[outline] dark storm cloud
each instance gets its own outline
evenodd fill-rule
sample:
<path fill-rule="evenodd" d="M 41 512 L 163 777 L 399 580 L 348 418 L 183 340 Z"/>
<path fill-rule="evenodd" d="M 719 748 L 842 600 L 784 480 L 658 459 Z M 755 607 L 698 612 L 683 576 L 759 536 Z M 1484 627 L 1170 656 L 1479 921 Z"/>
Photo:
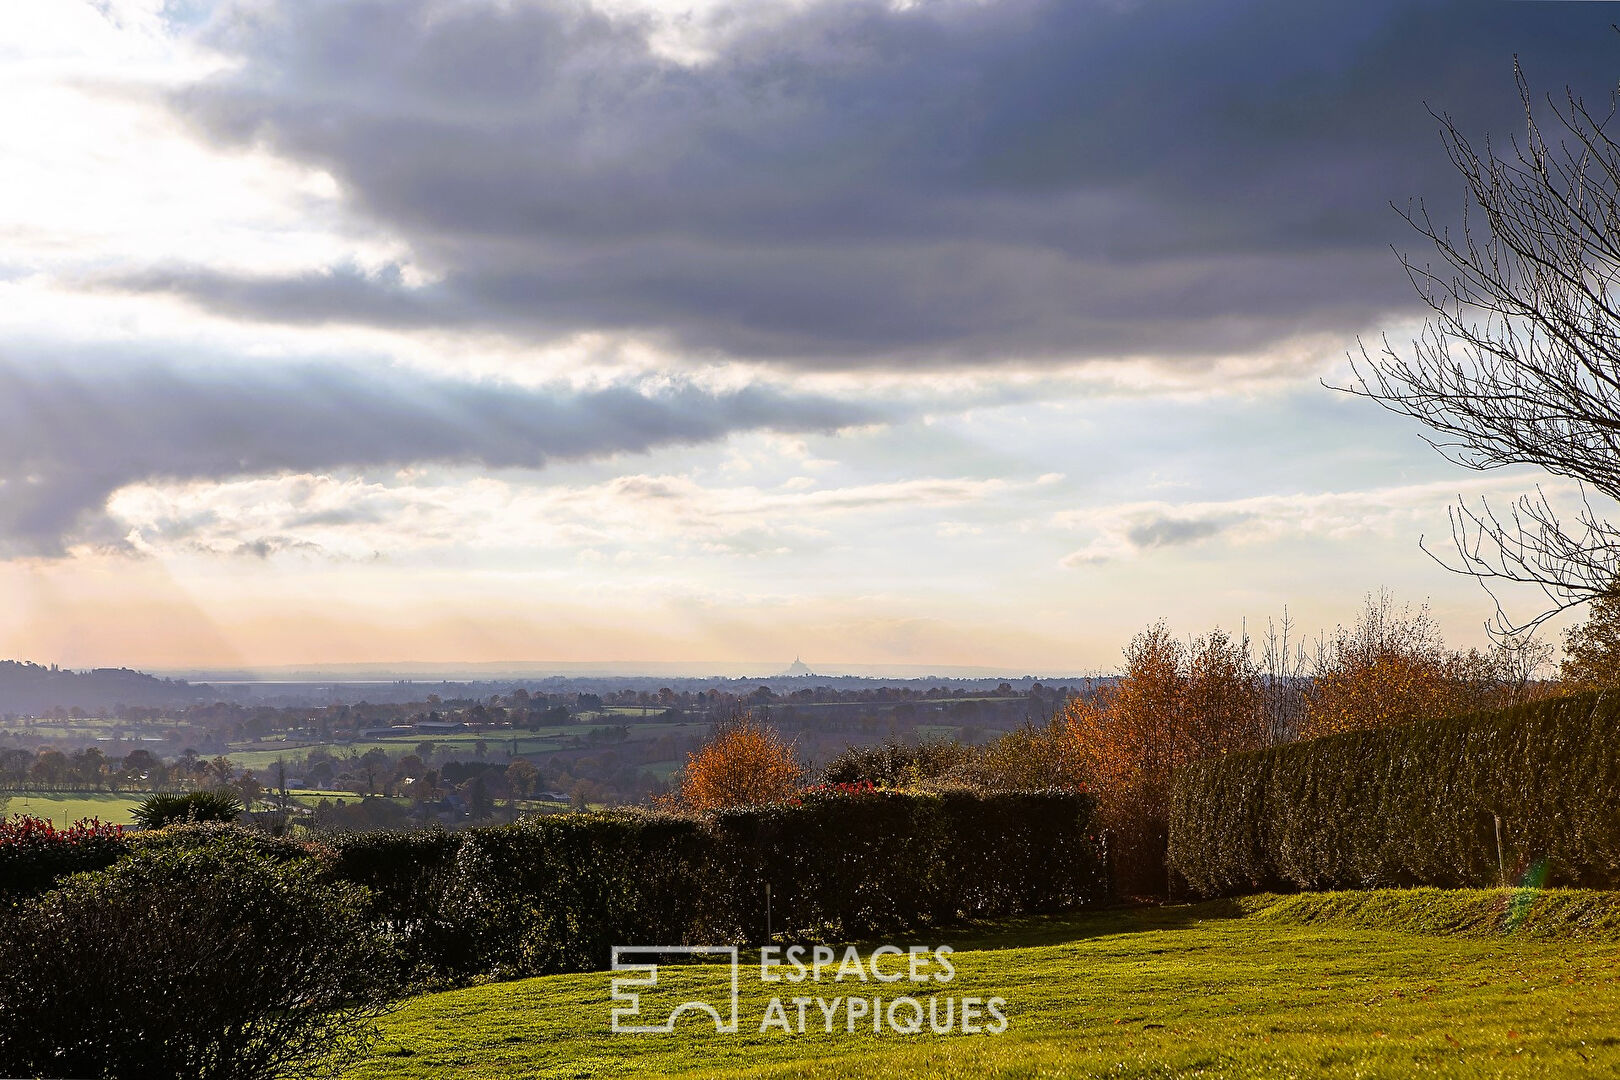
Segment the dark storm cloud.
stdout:
<path fill-rule="evenodd" d="M 733 432 L 758 429 L 797 431 L 830 430 L 875 419 L 874 410 L 821 397 L 787 394 L 760 387 L 718 392 L 680 383 L 654 390 L 623 386 L 585 391 L 538 389 L 440 378 L 408 371 L 307 365 L 249 369 L 238 366 L 201 369 L 131 363 L 34 365 L 0 362 L 0 555 L 55 555 L 74 540 L 117 545 L 118 527 L 102 513 L 109 493 L 142 480 L 218 479 L 241 475 L 438 463 L 536 469 L 551 460 L 596 457 L 720 439 Z"/>
<path fill-rule="evenodd" d="M 716 17 L 727 28 L 709 62 L 682 66 L 650 51 L 646 20 L 606 15 L 576 0 L 285 0 L 231 7 L 206 32 L 239 66 L 176 96 L 173 105 L 217 141 L 258 144 L 333 172 L 355 209 L 404 236 L 441 280 L 424 290 L 346 270 L 292 280 L 253 279 L 189 267 L 125 277 L 120 286 L 177 293 L 220 311 L 285 320 L 488 326 L 539 338 L 589 329 L 642 331 L 678 346 L 822 366 L 1155 352 L 1194 355 L 1253 348 L 1302 331 L 1356 329 L 1412 297 L 1387 244 L 1412 240 L 1386 204 L 1426 193 L 1451 208 L 1459 195 L 1423 102 L 1454 112 L 1468 129 L 1511 133 L 1517 121 L 1510 63 L 1517 52 L 1538 86 L 1607 93 L 1619 54 L 1605 5 L 1442 0 L 1142 0 L 934 0 L 899 10 L 875 0 L 829 0 L 767 14 L 757 2 Z"/>

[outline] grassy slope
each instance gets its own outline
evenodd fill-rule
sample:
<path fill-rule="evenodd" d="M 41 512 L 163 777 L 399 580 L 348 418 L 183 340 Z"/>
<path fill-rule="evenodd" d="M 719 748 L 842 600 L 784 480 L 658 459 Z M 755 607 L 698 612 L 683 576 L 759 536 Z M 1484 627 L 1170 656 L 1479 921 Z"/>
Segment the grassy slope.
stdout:
<path fill-rule="evenodd" d="M 1292 924 L 1323 924 L 1348 927 L 1396 929 L 1412 933 L 1499 937 L 1503 935 L 1535 939 L 1620 943 L 1620 893 L 1569 889 L 1516 889 L 1456 890 L 1419 888 L 1403 890 L 1350 891 L 1250 898 L 1240 903 L 1259 920 Z"/>
<path fill-rule="evenodd" d="M 1275 898 L 1026 921 L 983 936 L 956 936 L 958 976 L 943 993 L 1006 996 L 1012 1029 L 1001 1036 L 895 1036 L 757 1033 L 768 993 L 744 969 L 742 1033 L 729 1037 L 684 1024 L 680 1035 L 614 1035 L 609 1032 L 608 974 L 555 976 L 415 998 L 383 1022 L 383 1042 L 348 1080 L 442 1077 L 740 1076 L 923 1077 L 1411 1076 L 1580 1075 L 1620 1069 L 1620 948 L 1611 929 L 1601 944 L 1545 940 L 1493 933 L 1488 911 L 1503 909 L 1502 894 L 1478 893 L 1439 897 L 1383 893 L 1372 908 L 1333 898 Z M 1464 935 L 1439 936 L 1354 925 L 1384 918 L 1393 926 L 1416 927 L 1447 906 L 1488 916 L 1463 920 Z M 832 997 L 851 985 L 825 982 L 805 992 Z M 1612 895 L 1595 906 L 1614 912 Z"/>

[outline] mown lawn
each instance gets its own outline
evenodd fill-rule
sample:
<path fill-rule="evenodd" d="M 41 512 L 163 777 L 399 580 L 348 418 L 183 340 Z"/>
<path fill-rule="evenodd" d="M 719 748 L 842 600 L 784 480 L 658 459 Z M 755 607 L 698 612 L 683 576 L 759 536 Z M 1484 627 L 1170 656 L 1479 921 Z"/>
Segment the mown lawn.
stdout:
<path fill-rule="evenodd" d="M 148 793 L 72 793 L 0 792 L 0 816 L 23 814 L 49 819 L 60 829 L 82 819 L 97 818 L 106 824 L 132 825 L 134 811 L 146 797 Z"/>
<path fill-rule="evenodd" d="M 609 973 L 547 977 L 414 998 L 382 1022 L 383 1039 L 348 1080 L 454 1077 L 563 1078 L 631 1076 L 920 1078 L 943 1077 L 1230 1077 L 1583 1076 L 1620 1071 L 1620 948 L 1604 919 L 1570 916 L 1571 931 L 1609 939 L 1583 942 L 1502 933 L 1464 918 L 1462 934 L 1423 934 L 1368 926 L 1430 925 L 1430 918 L 1404 923 L 1403 906 L 1456 907 L 1430 891 L 1373 908 L 1252 901 L 1112 912 L 1021 922 L 973 935 L 952 935 L 956 978 L 925 993 L 1005 997 L 1009 1028 L 1003 1035 L 872 1034 L 868 1023 L 829 1035 L 813 1005 L 806 1034 L 758 1030 L 772 995 L 922 996 L 909 984 L 836 983 L 761 984 L 752 965 L 743 965 L 740 1032 L 716 1035 L 712 1022 L 683 1021 L 677 1034 L 617 1035 L 610 1033 Z M 665 990 L 680 982 L 684 970 L 664 969 Z M 1486 894 L 1473 894 L 1472 909 L 1497 903 Z"/>

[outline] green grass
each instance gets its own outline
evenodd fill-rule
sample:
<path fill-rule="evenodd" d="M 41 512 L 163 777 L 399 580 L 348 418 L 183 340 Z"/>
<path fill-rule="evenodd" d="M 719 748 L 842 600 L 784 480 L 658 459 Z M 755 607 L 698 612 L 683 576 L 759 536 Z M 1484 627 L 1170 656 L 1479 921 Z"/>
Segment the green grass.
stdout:
<path fill-rule="evenodd" d="M 1620 893 L 1587 890 L 1526 888 L 1474 890 L 1415 889 L 1301 894 L 1245 899 L 1256 919 L 1289 924 L 1396 929 L 1411 933 L 1540 939 L 1559 941 L 1620 942 Z"/>
<path fill-rule="evenodd" d="M 397 802 L 408 807 L 412 802 L 407 796 L 397 796 L 375 795 L 363 796 L 350 791 L 312 790 L 289 790 L 288 801 L 293 804 L 314 810 L 322 800 L 331 803 L 341 801 L 346 804 L 358 803 L 364 799 L 370 799 Z M 272 808 L 279 800 L 277 792 L 268 791 L 258 801 L 258 808 Z"/>
<path fill-rule="evenodd" d="M 1501 934 L 1487 919 L 1463 918 L 1456 935 L 1412 934 L 1410 927 L 1435 925 L 1436 912 L 1477 912 L 1506 899 L 1501 892 L 1433 896 L 1421 889 L 1410 894 L 1256 899 L 1033 920 L 955 937 L 957 977 L 937 993 L 1006 997 L 1010 1028 L 1004 1035 L 918 1035 L 825 1033 L 813 1005 L 807 1034 L 758 1033 L 771 994 L 874 994 L 873 984 L 833 983 L 767 991 L 744 965 L 741 1031 L 723 1036 L 694 1022 L 673 1035 L 613 1035 L 609 1029 L 609 974 L 566 975 L 477 987 L 412 999 L 383 1021 L 381 1043 L 347 1080 L 427 1078 L 562 1078 L 627 1076 L 919 1078 L 1036 1077 L 1363 1077 L 1584 1076 L 1620 1068 L 1620 930 L 1583 923 L 1600 944 Z M 1616 897 L 1569 893 L 1547 910 L 1615 911 Z M 688 971 L 664 968 L 660 976 L 673 991 Z M 903 982 L 877 988 L 888 999 L 908 992 Z"/>
<path fill-rule="evenodd" d="M 64 827 L 80 819 L 99 818 L 103 823 L 129 825 L 133 823 L 133 811 L 145 797 L 146 793 L 124 794 L 102 793 L 43 793 L 16 792 L 0 794 L 0 815 L 24 814 L 50 819 L 56 827 Z"/>
<path fill-rule="evenodd" d="M 280 760 L 292 764 L 305 758 L 310 751 L 322 749 L 341 760 L 362 755 L 373 749 L 382 749 L 393 755 L 412 754 L 421 742 L 431 742 L 438 746 L 450 748 L 453 755 L 472 758 L 478 741 L 486 744 L 486 758 L 500 760 L 515 747 L 519 755 L 547 753 L 570 746 L 574 737 L 584 739 L 594 727 L 618 727 L 617 723 L 542 727 L 534 731 L 527 730 L 432 735 L 415 733 L 396 737 L 361 739 L 347 743 L 321 742 L 243 742 L 235 744 L 225 755 L 236 767 L 254 770 L 262 776 Z M 630 725 L 633 735 L 666 734 L 671 725 Z"/>

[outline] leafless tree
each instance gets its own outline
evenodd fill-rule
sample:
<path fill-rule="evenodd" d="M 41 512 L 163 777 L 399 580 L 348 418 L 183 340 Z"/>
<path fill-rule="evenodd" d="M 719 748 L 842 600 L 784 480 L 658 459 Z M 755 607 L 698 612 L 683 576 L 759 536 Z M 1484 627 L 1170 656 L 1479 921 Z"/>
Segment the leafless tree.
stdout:
<path fill-rule="evenodd" d="M 1436 557 L 1451 569 L 1477 577 L 1497 602 L 1492 629 L 1501 638 L 1516 638 L 1557 613 L 1610 591 L 1620 570 L 1620 530 L 1604 507 L 1620 497 L 1620 237 L 1620 145 L 1608 132 L 1616 111 L 1594 112 L 1571 90 L 1549 103 L 1551 116 L 1543 126 L 1524 77 L 1515 64 L 1515 75 L 1525 111 L 1525 135 L 1499 154 L 1488 141 L 1477 151 L 1448 115 L 1436 114 L 1447 151 L 1469 193 L 1459 230 L 1437 225 L 1420 201 L 1402 215 L 1439 253 L 1436 268 L 1402 255 L 1403 267 L 1432 312 L 1422 333 L 1403 355 L 1385 340 L 1376 356 L 1363 345 L 1348 390 L 1429 427 L 1429 443 L 1454 462 L 1476 471 L 1528 464 L 1578 484 L 1578 509 L 1563 514 L 1539 486 L 1504 509 L 1462 500 L 1450 512 L 1454 553 Z M 1501 582 L 1539 585 L 1547 601 L 1533 618 L 1519 622 L 1508 616 L 1494 587 Z"/>
<path fill-rule="evenodd" d="M 1263 689 L 1262 697 L 1269 740 L 1276 745 L 1297 739 L 1303 724 L 1306 706 L 1306 688 L 1309 676 L 1308 657 L 1302 640 L 1297 637 L 1293 620 L 1286 606 L 1279 622 L 1268 618 L 1260 665 Z"/>
<path fill-rule="evenodd" d="M 1537 694 L 1540 674 L 1551 664 L 1556 650 L 1552 644 L 1530 635 L 1515 635 L 1498 641 L 1488 656 L 1500 701 L 1505 705 L 1515 705 L 1534 698 Z"/>

